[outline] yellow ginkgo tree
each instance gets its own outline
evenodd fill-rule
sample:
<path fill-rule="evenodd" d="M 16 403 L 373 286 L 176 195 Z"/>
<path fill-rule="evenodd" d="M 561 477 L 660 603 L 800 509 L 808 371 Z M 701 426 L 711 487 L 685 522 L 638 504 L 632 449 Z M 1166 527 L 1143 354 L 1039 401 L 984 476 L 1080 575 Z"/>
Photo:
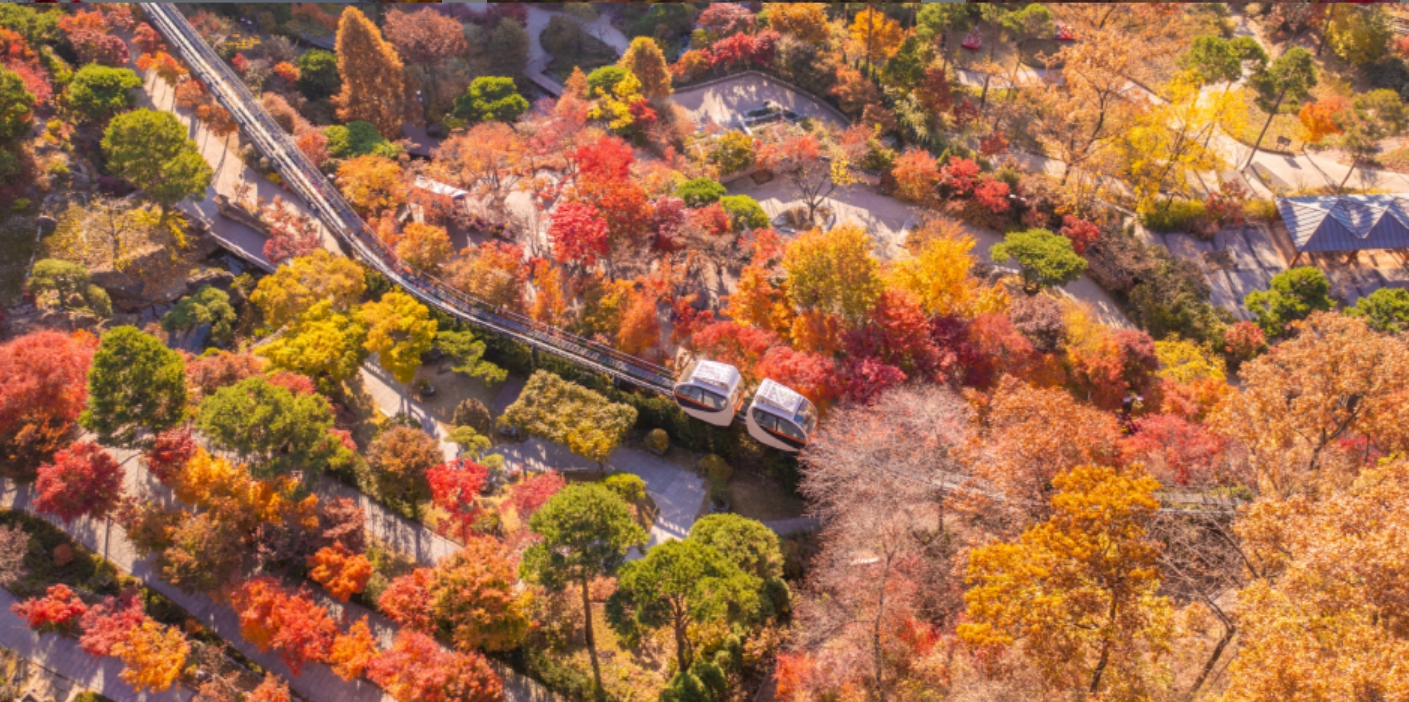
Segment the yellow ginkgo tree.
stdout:
<path fill-rule="evenodd" d="M 1165 86 L 1166 102 L 1148 107 L 1123 134 L 1118 144 L 1124 163 L 1124 176 L 1133 188 L 1140 212 L 1150 212 L 1160 207 L 1167 207 L 1174 194 L 1189 192 L 1191 182 L 1203 173 L 1216 173 L 1226 165 L 1211 140 L 1221 120 L 1237 119 L 1231 114 L 1241 96 L 1237 93 L 1212 94 L 1203 98 L 1196 82 L 1181 74 Z M 1171 199 L 1161 206 L 1158 202 L 1162 193 L 1168 193 Z"/>
<path fill-rule="evenodd" d="M 362 319 L 367 326 L 367 335 L 363 346 L 371 353 L 377 354 L 380 365 L 399 382 L 410 383 L 421 363 L 421 355 L 430 350 L 436 337 L 437 325 L 426 307 L 407 294 L 399 291 L 390 291 L 379 300 L 365 304 L 361 309 Z"/>
<path fill-rule="evenodd" d="M 1103 699 L 1149 699 L 1148 692 L 1162 677 L 1156 667 L 1159 656 L 1167 652 L 1173 632 L 1172 606 L 1160 595 L 1159 544 L 1148 536 L 1146 523 L 1160 506 L 1153 494 L 1160 484 L 1139 468 L 1124 471 L 1087 464 L 1057 475 L 1052 481 L 1058 492 L 1052 499 L 1052 517 L 1027 529 L 1016 543 L 998 543 L 972 550 L 968 566 L 967 621 L 957 628 L 959 638 L 982 652 L 1020 651 L 1040 674 L 1045 687 L 1053 693 L 1080 693 Z"/>

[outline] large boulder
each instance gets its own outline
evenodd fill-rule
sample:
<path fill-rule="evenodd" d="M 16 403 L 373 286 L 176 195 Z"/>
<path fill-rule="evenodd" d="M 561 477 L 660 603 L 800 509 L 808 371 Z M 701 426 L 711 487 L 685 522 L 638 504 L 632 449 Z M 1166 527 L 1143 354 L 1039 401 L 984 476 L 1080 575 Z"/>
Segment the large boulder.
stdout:
<path fill-rule="evenodd" d="M 220 289 L 228 293 L 234 285 L 235 277 L 231 272 L 222 269 L 212 268 L 206 268 L 186 280 L 186 295 L 194 295 L 202 288 L 208 286 Z"/>
<path fill-rule="evenodd" d="M 126 273 L 110 268 L 103 268 L 90 271 L 90 281 L 108 292 L 116 308 L 128 312 L 134 312 L 145 306 L 144 291 L 144 282 Z"/>

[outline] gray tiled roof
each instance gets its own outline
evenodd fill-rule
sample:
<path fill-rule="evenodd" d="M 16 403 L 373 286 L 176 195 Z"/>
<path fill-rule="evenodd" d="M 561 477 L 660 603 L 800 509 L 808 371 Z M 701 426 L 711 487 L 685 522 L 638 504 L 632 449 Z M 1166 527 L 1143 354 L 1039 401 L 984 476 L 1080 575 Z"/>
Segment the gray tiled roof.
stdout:
<path fill-rule="evenodd" d="M 1277 205 L 1298 252 L 1323 252 L 1409 248 L 1409 195 L 1380 194 L 1375 195 L 1314 196 L 1277 199 Z"/>

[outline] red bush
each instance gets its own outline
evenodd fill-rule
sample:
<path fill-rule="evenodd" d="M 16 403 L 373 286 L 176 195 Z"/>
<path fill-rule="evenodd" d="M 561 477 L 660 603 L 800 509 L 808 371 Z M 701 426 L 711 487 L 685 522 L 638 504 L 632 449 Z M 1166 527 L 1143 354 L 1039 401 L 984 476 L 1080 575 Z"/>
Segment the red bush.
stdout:
<path fill-rule="evenodd" d="M 75 627 L 88 608 L 67 585 L 60 584 L 49 587 L 44 597 L 35 597 L 12 605 L 11 611 L 22 618 L 31 629 L 42 632 L 68 630 Z"/>

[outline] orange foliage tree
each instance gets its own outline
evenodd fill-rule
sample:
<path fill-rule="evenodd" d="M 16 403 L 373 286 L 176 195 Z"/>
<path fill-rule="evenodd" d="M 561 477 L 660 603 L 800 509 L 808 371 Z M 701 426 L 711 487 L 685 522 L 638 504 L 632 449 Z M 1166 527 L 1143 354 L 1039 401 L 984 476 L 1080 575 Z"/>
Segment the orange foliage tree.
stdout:
<path fill-rule="evenodd" d="M 1162 685 L 1150 661 L 1169 651 L 1173 610 L 1167 598 L 1158 595 L 1160 542 L 1148 537 L 1146 523 L 1160 506 L 1153 493 L 1160 485 L 1142 471 L 1122 472 L 1106 467 L 1080 466 L 1055 476 L 1051 518 L 1026 530 L 1019 541 L 981 547 L 970 552 L 967 582 L 968 620 L 957 627 L 959 637 L 979 651 L 1022 650 L 1051 694 L 1079 689 L 1095 697 L 1105 689 L 1127 691 L 1143 697 Z"/>
<path fill-rule="evenodd" d="M 403 630 L 398 633 L 394 646 L 377 657 L 367 668 L 366 675 L 398 702 L 497 702 L 502 696 L 502 682 L 479 653 L 443 652 L 433 639 L 419 632 Z"/>
<path fill-rule="evenodd" d="M 88 608 L 67 585 L 58 584 L 49 587 L 44 597 L 34 597 L 12 605 L 10 610 L 23 619 L 30 628 L 41 632 L 60 631 L 69 631 L 76 627 Z"/>
<path fill-rule="evenodd" d="M 347 633 L 336 636 L 333 641 L 328 658 L 328 662 L 336 675 L 350 681 L 362 676 L 367 666 L 378 654 L 376 640 L 371 633 L 367 618 L 364 617 L 351 625 Z"/>
<path fill-rule="evenodd" d="M 452 254 L 452 245 L 446 230 L 441 227 L 412 221 L 408 223 L 403 230 L 403 237 L 396 247 L 397 255 L 413 266 L 433 273 L 438 271 L 442 263 L 449 260 Z"/>
<path fill-rule="evenodd" d="M 190 646 L 180 630 L 148 620 L 131 632 L 127 638 L 112 647 L 112 653 L 123 661 L 125 667 L 119 676 L 139 692 L 146 690 L 158 693 L 169 688 L 181 674 L 190 651 Z"/>
<path fill-rule="evenodd" d="M 487 537 L 468 538 L 464 548 L 440 562 L 435 571 L 434 581 L 429 590 L 430 606 L 439 629 L 462 651 L 511 649 L 520 644 L 528 629 L 529 621 L 525 611 L 526 598 L 515 589 L 518 581 L 517 563 L 500 541 Z"/>
<path fill-rule="evenodd" d="M 363 554 L 354 554 L 339 546 L 323 547 L 308 559 L 309 578 L 325 587 L 332 596 L 342 602 L 347 602 L 351 595 L 362 592 L 374 570 L 371 563 Z"/>
<path fill-rule="evenodd" d="M 342 85 L 340 93 L 333 98 L 339 118 L 343 123 L 364 120 L 374 125 L 383 136 L 389 139 L 400 138 L 401 126 L 407 110 L 402 62 L 392 44 L 384 40 L 377 26 L 358 9 L 349 7 L 342 12 L 337 31 L 336 50 Z"/>

